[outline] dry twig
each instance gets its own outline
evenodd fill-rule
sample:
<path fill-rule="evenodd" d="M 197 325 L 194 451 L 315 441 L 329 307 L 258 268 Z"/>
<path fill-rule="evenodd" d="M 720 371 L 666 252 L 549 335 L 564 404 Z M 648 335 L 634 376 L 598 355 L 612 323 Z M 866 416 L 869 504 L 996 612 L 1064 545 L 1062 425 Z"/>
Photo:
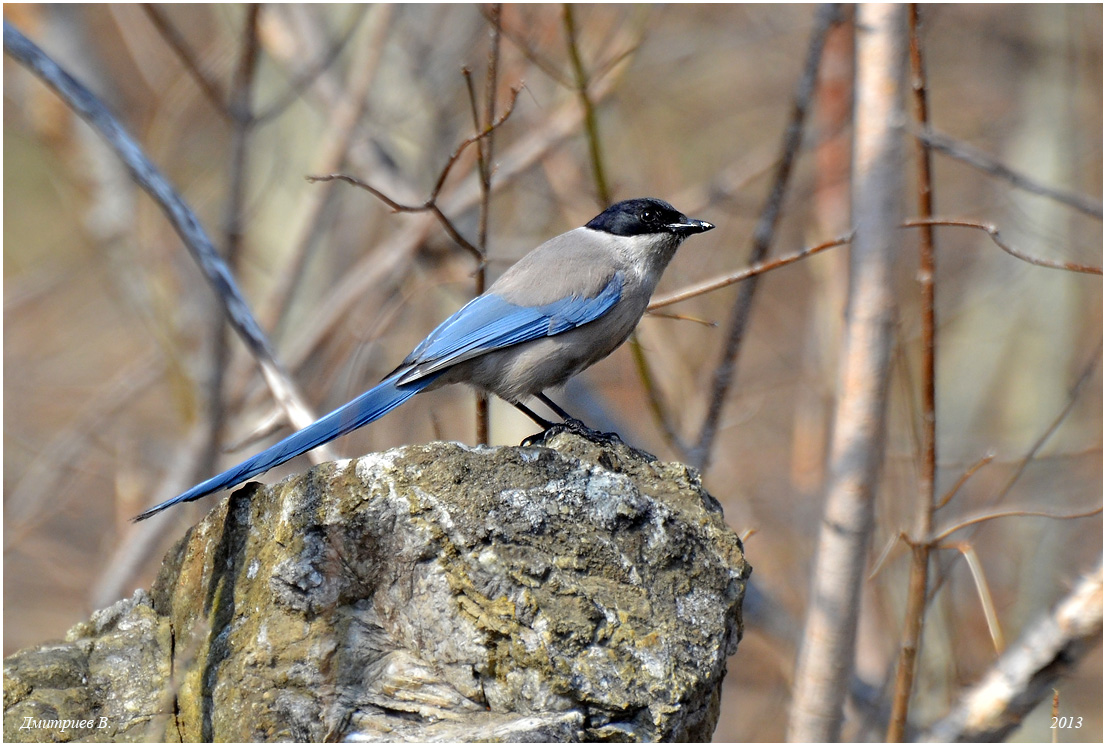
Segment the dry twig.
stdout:
<path fill-rule="evenodd" d="M 1100 220 L 1104 219 L 1102 202 L 1078 193 L 1047 186 L 1006 166 L 980 149 L 935 131 L 926 122 L 920 127 L 915 129 L 914 134 L 917 139 L 931 148 L 995 177 L 1005 180 L 1017 188 L 1055 200 Z"/>
<path fill-rule="evenodd" d="M 1055 681 L 1074 667 L 1086 653 L 1101 644 L 1103 612 L 1103 571 L 1101 561 L 1096 568 L 1082 577 L 1071 592 L 1050 611 L 1025 630 L 1019 640 L 1008 649 L 988 674 L 964 693 L 952 711 L 926 734 L 924 740 L 931 742 L 978 742 L 1003 740 L 1022 723 L 1023 719 L 1044 698 L 1048 696 Z"/>
<path fill-rule="evenodd" d="M 1100 275 L 1104 274 L 1102 268 L 1070 262 L 1058 262 L 1033 256 L 1013 248 L 1001 238 L 997 227 L 992 224 L 966 220 L 934 218 L 920 218 L 904 221 L 903 227 L 949 226 L 956 227 L 966 227 L 984 231 L 1000 249 L 1014 257 L 1031 264 L 1047 268 L 1066 270 L 1073 272 Z"/>
<path fill-rule="evenodd" d="M 773 185 L 754 230 L 750 260 L 755 265 L 763 262 L 771 245 L 780 217 L 793 166 L 801 146 L 804 123 L 814 95 L 818 68 L 828 31 L 838 18 L 837 6 L 825 3 L 818 10 L 807 53 L 805 64 L 797 86 L 791 116 L 784 134 L 781 157 L 776 167 Z M 722 412 L 737 366 L 737 359 L 751 312 L 758 282 L 754 275 L 752 281 L 742 286 L 732 308 L 723 352 L 714 374 L 708 401 L 708 407 L 695 444 L 689 451 L 689 462 L 703 470 L 707 468 Z"/>
<path fill-rule="evenodd" d="M 305 177 L 310 182 L 327 182 L 336 180 L 345 182 L 365 190 L 387 205 L 395 212 L 430 212 L 435 216 L 449 235 L 482 264 L 485 258 L 481 249 L 464 238 L 439 205 L 438 198 L 453 166 L 467 147 L 487 136 L 506 121 L 512 112 L 521 88 L 512 88 L 512 95 L 507 108 L 501 116 L 481 131 L 463 141 L 455 149 L 448 158 L 430 195 L 423 203 L 416 205 L 407 205 L 398 202 L 380 190 L 361 180 L 345 174 L 332 174 Z"/>
<path fill-rule="evenodd" d="M 914 533 L 919 540 L 931 532 L 935 508 L 935 493 L 937 462 L 936 415 L 936 353 L 935 284 L 936 270 L 934 236 L 931 225 L 921 229 L 919 268 L 922 362 L 921 468 L 919 474 Z M 927 542 L 913 541 L 904 621 L 887 735 L 888 742 L 903 741 L 925 617 L 931 546 Z M 909 54 L 915 119 L 924 127 L 928 125 L 929 117 L 925 73 L 919 30 L 919 12 L 917 2 L 909 4 Z M 919 213 L 924 219 L 933 215 L 932 155 L 926 143 L 919 142 L 916 149 L 918 204 Z"/>

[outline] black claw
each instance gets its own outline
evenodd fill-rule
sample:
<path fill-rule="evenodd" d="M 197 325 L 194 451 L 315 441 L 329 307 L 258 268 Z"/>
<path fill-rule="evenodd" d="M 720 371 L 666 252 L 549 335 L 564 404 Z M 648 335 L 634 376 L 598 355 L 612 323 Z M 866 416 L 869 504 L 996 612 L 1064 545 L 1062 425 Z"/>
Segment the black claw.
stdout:
<path fill-rule="evenodd" d="M 591 441 L 611 445 L 624 443 L 616 432 L 602 432 L 591 429 L 580 420 L 573 418 L 568 418 L 564 422 L 552 424 L 540 432 L 525 438 L 520 445 L 525 447 L 542 444 L 555 435 L 564 432 L 579 435 Z"/>

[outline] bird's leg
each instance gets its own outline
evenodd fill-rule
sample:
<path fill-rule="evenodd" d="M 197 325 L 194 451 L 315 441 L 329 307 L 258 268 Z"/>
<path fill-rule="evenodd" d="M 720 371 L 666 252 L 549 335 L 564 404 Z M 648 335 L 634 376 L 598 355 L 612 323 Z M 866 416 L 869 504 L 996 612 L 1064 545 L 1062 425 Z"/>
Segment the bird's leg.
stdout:
<path fill-rule="evenodd" d="M 511 402 L 514 406 L 529 417 L 540 426 L 544 429 L 548 429 L 556 424 L 539 416 L 528 407 L 518 402 Z"/>
<path fill-rule="evenodd" d="M 545 423 L 528 409 L 519 404 L 515 405 L 544 427 L 544 431 L 527 438 L 522 442 L 522 446 L 534 445 L 560 432 L 572 432 L 594 441 L 613 443 L 622 441 L 616 433 L 604 433 L 592 429 L 579 419 L 573 417 L 541 391 L 533 395 L 564 420 L 560 423 Z"/>
<path fill-rule="evenodd" d="M 541 391 L 534 395 L 538 399 L 565 421 L 574 420 L 578 419 L 573 417 Z"/>

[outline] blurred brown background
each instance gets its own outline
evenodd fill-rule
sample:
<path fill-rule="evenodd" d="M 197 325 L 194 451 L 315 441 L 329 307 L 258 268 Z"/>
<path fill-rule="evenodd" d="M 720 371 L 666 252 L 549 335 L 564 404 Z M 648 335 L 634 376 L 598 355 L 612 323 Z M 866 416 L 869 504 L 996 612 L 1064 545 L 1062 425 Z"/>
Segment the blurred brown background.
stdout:
<path fill-rule="evenodd" d="M 450 152 L 474 130 L 463 65 L 483 97 L 491 27 L 481 6 L 267 6 L 258 15 L 260 52 L 250 94 L 253 110 L 268 117 L 237 135 L 224 107 L 242 54 L 243 6 L 163 6 L 157 14 L 178 33 L 215 89 L 206 95 L 145 10 L 137 6 L 6 6 L 5 16 L 104 99 L 196 211 L 220 249 L 241 235 L 235 263 L 243 289 L 318 414 L 342 404 L 383 376 L 438 322 L 472 296 L 474 261 L 425 216 L 394 215 L 370 194 L 343 184 L 310 184 L 305 174 L 349 172 L 409 204 L 425 200 Z M 261 448 L 261 442 L 212 458 L 213 431 L 224 448 L 247 437 L 272 409 L 270 398 L 242 344 L 232 336 L 220 364 L 212 293 L 156 205 L 135 187 L 103 143 L 38 81 L 4 57 L 4 653 L 56 637 L 98 607 L 150 584 L 164 551 L 215 499 L 175 510 L 161 526 L 129 524 L 133 514 Z M 719 228 L 686 244 L 666 274 L 661 293 L 747 265 L 752 228 L 766 195 L 812 28 L 813 6 L 576 6 L 578 45 L 597 103 L 599 141 L 614 199 L 655 195 Z M 992 503 L 1017 474 L 1000 507 L 1070 512 L 1102 503 L 1102 279 L 1032 266 L 1003 253 L 979 230 L 941 228 L 938 236 L 938 492 L 945 493 L 978 459 L 994 454 L 937 517 L 940 526 Z M 716 741 L 782 739 L 819 515 L 846 269 L 843 247 L 764 276 L 704 479 L 737 532 L 756 531 L 746 544 L 758 590 L 747 602 L 747 635 L 731 664 Z M 934 126 L 1042 182 L 1102 199 L 1102 7 L 1049 4 L 922 7 Z M 561 5 L 503 7 L 497 112 L 524 83 L 512 116 L 495 134 L 496 188 L 489 215 L 490 279 L 540 241 L 589 220 L 601 210 L 579 115 Z M 1102 520 L 1096 517 L 1064 521 L 1022 517 L 995 520 L 950 537 L 951 573 L 930 610 L 912 719 L 922 725 L 944 714 L 960 688 L 977 680 L 998 655 L 961 549 L 977 557 L 1008 643 L 1102 554 Z M 851 26 L 836 29 L 823 56 L 818 97 L 772 251 L 777 256 L 847 233 Z M 935 157 L 937 214 L 994 223 L 1015 248 L 1052 259 L 1102 265 L 1102 222 L 942 156 Z M 646 317 L 638 332 L 667 418 L 685 443 L 698 437 L 735 286 L 665 309 L 689 318 Z M 916 234 L 903 230 L 891 409 L 871 566 L 913 516 L 919 428 Z M 668 460 L 686 457 L 651 416 L 638 368 L 627 345 L 557 396 L 571 411 Z M 346 456 L 438 438 L 475 442 L 473 395 L 459 387 L 426 395 L 335 445 Z M 905 591 L 907 554 L 899 543 L 866 585 L 857 675 L 874 699 L 891 674 Z M 1083 729 L 1060 732 L 1060 740 L 1102 741 L 1102 663 L 1099 649 L 1061 687 L 1061 714 L 1083 716 Z M 471 241 L 479 231 L 474 147 L 459 160 L 442 194 L 445 210 Z M 494 402 L 491 442 L 514 445 L 534 427 L 511 407 Z M 852 706 L 847 736 L 883 738 L 878 715 Z M 1051 740 L 1047 705 L 1028 718 L 1017 739 Z M 209 406 L 213 366 L 226 372 L 220 406 Z M 302 457 L 263 477 L 269 483 L 310 464 Z M 1065 410 L 1067 415 L 1029 463 L 1025 456 Z M 236 177 L 244 187 L 240 213 L 229 208 Z M 907 161 L 907 215 L 912 214 L 914 165 Z"/>

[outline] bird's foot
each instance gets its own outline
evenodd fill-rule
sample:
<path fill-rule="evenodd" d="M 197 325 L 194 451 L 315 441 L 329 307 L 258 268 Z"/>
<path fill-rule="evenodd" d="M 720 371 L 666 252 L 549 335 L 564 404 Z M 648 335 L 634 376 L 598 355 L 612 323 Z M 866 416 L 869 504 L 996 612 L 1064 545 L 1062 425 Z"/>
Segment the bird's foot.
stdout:
<path fill-rule="evenodd" d="M 544 443 L 550 438 L 560 433 L 566 432 L 579 435 L 589 440 L 607 445 L 622 444 L 622 440 L 616 432 L 602 432 L 591 429 L 580 420 L 569 417 L 562 422 L 550 424 L 545 430 L 525 438 L 520 445 L 525 446 L 539 445 Z"/>

